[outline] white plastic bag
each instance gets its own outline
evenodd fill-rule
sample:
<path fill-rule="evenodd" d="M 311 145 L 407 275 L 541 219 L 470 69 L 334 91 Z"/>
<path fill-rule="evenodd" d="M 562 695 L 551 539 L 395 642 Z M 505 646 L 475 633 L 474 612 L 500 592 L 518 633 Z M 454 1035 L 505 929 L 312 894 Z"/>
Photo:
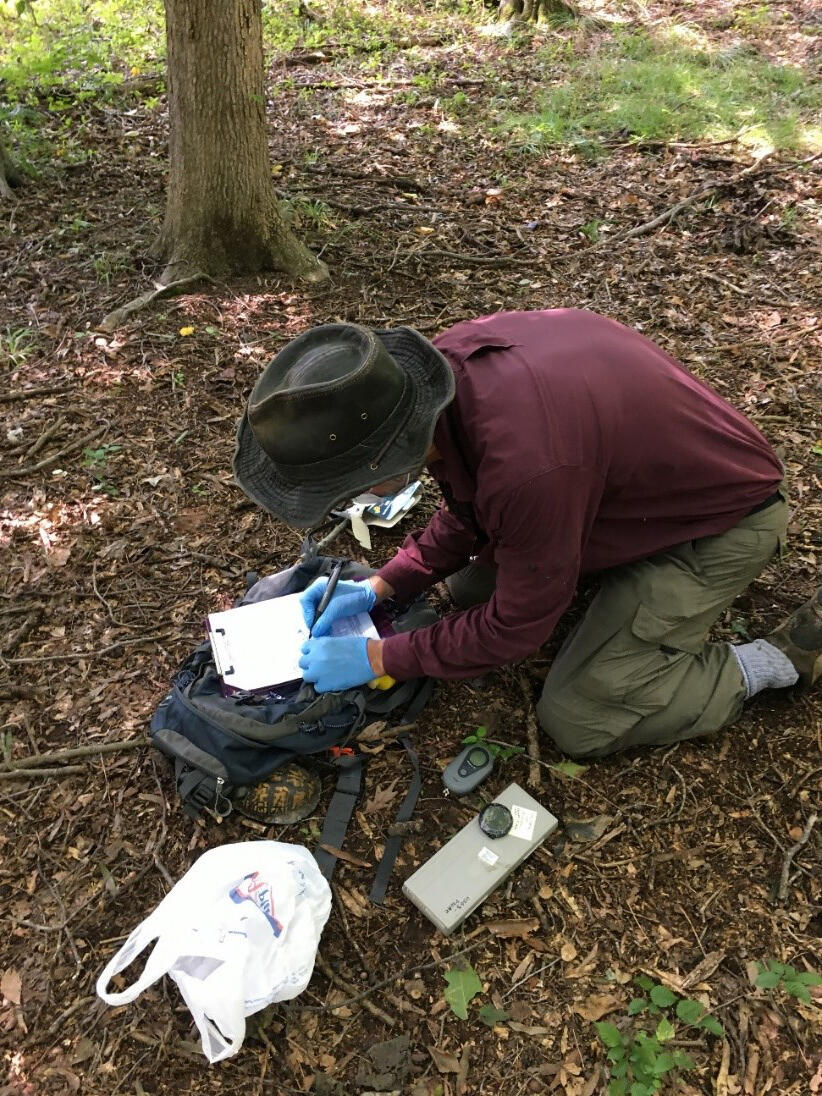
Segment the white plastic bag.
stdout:
<path fill-rule="evenodd" d="M 204 853 L 170 891 L 152 914 L 133 931 L 126 942 L 110 961 L 96 983 L 97 994 L 110 1005 L 126 1005 L 167 972 L 176 982 L 201 1034 L 203 1052 L 212 1063 L 237 1053 L 245 1036 L 245 1018 L 274 1002 L 292 999 L 304 990 L 311 976 L 320 936 L 331 909 L 330 889 L 311 854 L 301 846 L 271 841 L 257 841 L 219 846 Z M 151 943 L 155 943 L 141 976 L 122 992 L 108 992 L 110 979 L 125 968 Z"/>

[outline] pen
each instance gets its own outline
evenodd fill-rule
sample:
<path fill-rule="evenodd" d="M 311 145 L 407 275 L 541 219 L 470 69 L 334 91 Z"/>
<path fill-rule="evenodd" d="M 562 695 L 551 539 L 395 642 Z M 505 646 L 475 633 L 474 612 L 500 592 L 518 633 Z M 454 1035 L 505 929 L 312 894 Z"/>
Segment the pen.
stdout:
<path fill-rule="evenodd" d="M 314 623 L 320 618 L 327 608 L 333 595 L 341 574 L 343 567 L 344 561 L 340 560 L 335 566 L 329 578 L 328 583 L 317 607 Z M 313 623 L 309 633 L 310 639 L 313 629 Z"/>

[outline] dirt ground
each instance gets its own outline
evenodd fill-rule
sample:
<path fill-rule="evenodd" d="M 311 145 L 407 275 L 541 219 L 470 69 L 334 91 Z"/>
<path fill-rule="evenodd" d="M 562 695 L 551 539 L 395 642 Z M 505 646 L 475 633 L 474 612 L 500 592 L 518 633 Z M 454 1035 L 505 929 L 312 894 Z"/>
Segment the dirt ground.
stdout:
<path fill-rule="evenodd" d="M 162 301 L 110 336 L 98 333 L 100 317 L 150 285 L 149 247 L 163 201 L 165 120 L 156 110 L 91 108 L 95 154 L 84 165 L 26 185 L 3 210 L 4 325 L 33 332 L 25 359 L 3 365 L 0 699 L 6 760 L 83 744 L 141 738 L 178 662 L 201 637 L 204 615 L 242 591 L 245 570 L 272 571 L 296 559 L 301 538 L 248 503 L 230 477 L 235 419 L 261 367 L 284 342 L 309 324 L 340 319 L 381 326 L 407 322 L 429 335 L 460 319 L 502 309 L 571 306 L 595 309 L 641 329 L 742 408 L 784 454 L 793 508 L 790 545 L 719 623 L 723 638 L 761 634 L 812 593 L 819 579 L 822 404 L 819 225 L 785 211 L 818 209 L 822 163 L 792 152 L 757 161 L 736 145 L 614 143 L 606 158 L 524 151 L 474 118 L 493 94 L 528 103 L 545 77 L 533 43 L 513 50 L 460 24 L 431 45 L 387 54 L 378 73 L 346 53 L 274 58 L 269 106 L 276 185 L 293 201 L 303 232 L 333 270 L 330 283 L 304 288 L 270 275 Z M 820 968 L 820 825 L 792 860 L 779 898 L 783 865 L 821 799 L 822 709 L 819 696 L 765 696 L 716 739 L 594 763 L 574 778 L 550 768 L 561 759 L 544 740 L 538 798 L 562 820 L 559 839 L 529 860 L 451 940 L 442 937 L 401 897 L 401 883 L 477 806 L 444 799 L 439 773 L 464 736 L 483 723 L 502 742 L 526 744 L 524 688 L 537 690 L 554 644 L 521 667 L 501 670 L 483 684 L 442 684 L 415 732 L 425 777 L 415 831 L 405 843 L 384 908 L 366 902 L 375 858 L 410 776 L 402 750 L 390 745 L 373 757 L 346 848 L 367 865 L 341 862 L 319 968 L 298 1006 L 268 1009 L 236 1059 L 208 1068 L 176 986 L 161 981 L 133 1005 L 111 1010 L 94 995 L 95 979 L 122 940 L 205 848 L 262 835 L 312 845 L 318 824 L 265 830 L 238 818 L 196 823 L 180 812 L 167 763 L 147 746 L 79 759 L 80 772 L 22 782 L 0 779 L 0 863 L 2 1096 L 321 1093 L 385 1090 L 434 1095 L 606 1092 L 606 1064 L 593 1020 L 625 1021 L 634 977 L 642 974 L 703 1001 L 724 1024 L 723 1038 L 697 1031 L 680 1037 L 697 1064 L 667 1092 L 798 1095 L 822 1090 L 820 1005 L 752 987 L 756 961 L 779 959 L 801 970 Z M 476 969 L 484 990 L 461 1021 L 442 998 L 457 951 Z M 381 1075 L 367 1048 L 407 1033 L 408 1054 Z M 483 793 L 528 780 L 527 759 L 501 763 Z M 400 94 L 433 65 L 443 76 L 413 103 Z M 377 532 L 369 564 L 387 559 L 402 537 Z M 708 186 L 714 191 L 654 228 L 648 222 Z M 509 1014 L 491 1028 L 477 1018 L 485 1002 Z M 469 103 L 456 120 L 441 105 L 459 90 Z M 595 243 L 580 228 L 597 218 L 612 228 Z M 346 535 L 334 550 L 366 559 Z M 786 5 L 798 28 L 811 10 Z"/>

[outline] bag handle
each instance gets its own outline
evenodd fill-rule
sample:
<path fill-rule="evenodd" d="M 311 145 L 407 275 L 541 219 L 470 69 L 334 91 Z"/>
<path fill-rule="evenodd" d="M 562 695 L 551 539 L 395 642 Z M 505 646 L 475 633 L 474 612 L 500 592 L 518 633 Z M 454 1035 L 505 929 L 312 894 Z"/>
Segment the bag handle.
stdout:
<path fill-rule="evenodd" d="M 146 989 L 161 978 L 171 967 L 176 957 L 172 944 L 160 939 L 159 931 L 152 928 L 151 923 L 154 918 L 150 917 L 131 933 L 126 942 L 110 960 L 97 980 L 96 989 L 98 996 L 108 1004 L 115 1006 L 131 1003 Z M 113 977 L 123 970 L 152 943 L 153 949 L 147 959 L 142 973 L 132 984 L 121 991 L 109 992 L 108 987 Z"/>

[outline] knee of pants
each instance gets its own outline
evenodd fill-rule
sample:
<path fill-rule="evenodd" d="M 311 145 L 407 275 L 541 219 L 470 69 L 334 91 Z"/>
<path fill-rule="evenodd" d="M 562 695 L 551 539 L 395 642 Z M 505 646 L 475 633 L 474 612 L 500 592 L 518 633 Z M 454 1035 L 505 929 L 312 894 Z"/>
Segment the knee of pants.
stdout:
<path fill-rule="evenodd" d="M 593 720 L 582 717 L 578 718 L 573 714 L 577 705 L 567 703 L 567 696 L 560 702 L 553 692 L 549 678 L 536 705 L 536 712 L 541 728 L 564 754 L 576 759 L 592 759 L 605 756 L 620 749 L 619 739 L 594 725 Z"/>
<path fill-rule="evenodd" d="M 490 566 L 472 563 L 444 580 L 456 608 L 465 609 L 488 601 L 494 593 L 496 582 L 496 569 Z"/>

